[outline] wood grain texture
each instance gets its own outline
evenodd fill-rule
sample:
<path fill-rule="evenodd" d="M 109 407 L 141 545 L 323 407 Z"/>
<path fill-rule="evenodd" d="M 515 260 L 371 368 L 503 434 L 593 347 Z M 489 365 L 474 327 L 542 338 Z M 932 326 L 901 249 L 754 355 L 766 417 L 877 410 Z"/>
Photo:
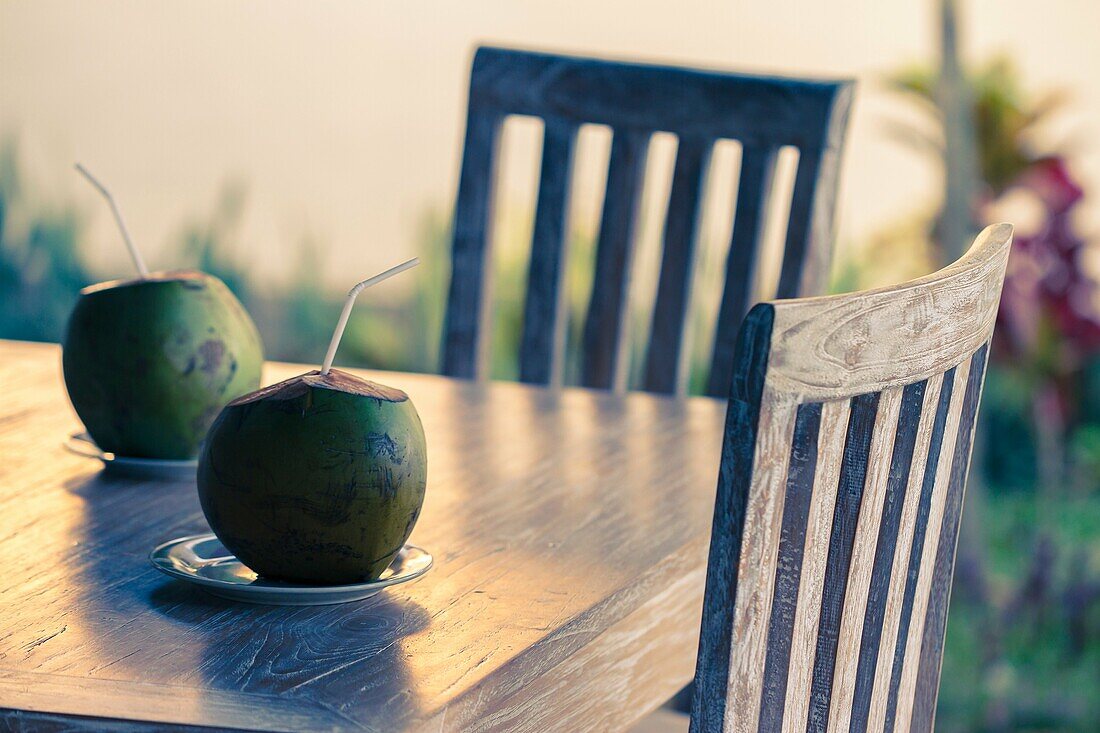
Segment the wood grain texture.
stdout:
<path fill-rule="evenodd" d="M 748 520 L 750 488 L 756 474 L 756 460 L 761 411 L 771 333 L 771 311 L 761 310 L 748 316 L 739 334 L 737 361 L 726 418 L 717 490 L 714 506 L 698 658 L 693 686 L 691 731 L 718 731 L 725 726 L 734 656 L 734 613 L 740 601 L 739 585 L 742 563 L 743 534 Z M 767 472 L 777 471 L 774 452 L 764 465 Z M 781 440 L 783 428 L 776 430 Z"/>
<path fill-rule="evenodd" d="M 1012 234 L 1011 225 L 999 224 L 984 229 L 969 252 L 956 263 L 936 273 L 902 285 L 857 293 L 770 303 L 775 310 L 773 344 L 769 364 L 769 385 L 776 391 L 786 393 L 800 401 L 820 401 L 907 384 L 941 373 L 975 353 L 992 335 Z"/>
<path fill-rule="evenodd" d="M 785 498 L 782 488 L 786 480 L 791 442 L 798 405 L 792 402 L 778 403 L 766 392 L 761 403 L 768 407 L 760 412 L 751 480 L 748 492 L 740 560 L 737 567 L 738 585 L 733 607 L 729 665 L 723 685 L 726 697 L 723 722 L 702 730 L 752 731 L 758 716 L 760 697 L 757 680 L 766 663 L 766 640 L 774 593 L 775 573 L 782 527 L 782 515 Z"/>
<path fill-rule="evenodd" d="M 738 209 L 732 265 L 746 265 L 728 271 L 733 280 L 718 341 L 725 367 L 744 308 L 761 231 L 748 212 L 761 212 L 770 190 L 771 157 L 780 146 L 796 146 L 814 166 L 803 165 L 796 179 L 782 279 L 781 296 L 819 294 L 827 276 L 832 242 L 831 222 L 842 147 L 852 95 L 852 82 L 786 79 L 483 47 L 476 52 L 471 69 L 467 139 L 456 207 L 455 268 L 447 311 L 468 310 L 447 319 L 444 343 L 444 373 L 461 377 L 484 376 L 483 322 L 488 282 L 468 271 L 475 263 L 486 268 L 490 180 L 494 172 L 493 147 L 485 142 L 487 125 L 514 114 L 541 118 L 546 122 L 542 183 L 535 218 L 534 250 L 528 278 L 537 295 L 529 299 L 520 362 L 523 381 L 550 384 L 558 373 L 557 331 L 550 327 L 548 296 L 561 297 L 554 249 L 561 245 L 558 228 L 569 202 L 556 192 L 568 189 L 569 166 L 563 163 L 552 134 L 590 122 L 612 128 L 612 145 L 592 292 L 581 349 L 581 385 L 620 389 L 625 386 L 624 339 L 639 200 L 649 137 L 659 130 L 677 135 L 679 146 L 663 234 L 663 260 L 641 388 L 651 392 L 682 392 L 684 385 L 684 335 L 695 263 L 694 250 L 699 207 L 711 148 L 717 139 L 738 139 L 748 152 L 744 176 L 747 205 Z M 726 397 L 728 375 L 724 369 L 711 393 Z"/>
<path fill-rule="evenodd" d="M 966 481 L 969 470 L 977 412 L 983 385 L 989 345 L 987 344 L 972 358 L 949 477 L 945 510 L 937 552 L 931 575 L 932 579 L 922 638 L 921 652 L 913 699 L 913 709 L 910 730 L 920 733 L 930 733 L 933 728 L 946 628 L 947 611 L 950 594 Z"/>
<path fill-rule="evenodd" d="M 880 522 L 888 488 L 903 391 L 901 387 L 884 390 L 878 403 L 874 431 L 868 452 L 866 477 L 853 542 L 841 621 L 833 663 L 828 722 L 820 727 L 835 731 L 849 729 L 864 622 L 882 605 L 869 602 L 871 576 L 880 534 Z"/>
<path fill-rule="evenodd" d="M 854 470 L 848 482 L 849 497 L 859 491 L 858 504 L 843 514 L 838 511 L 834 519 L 833 544 L 842 533 L 851 537 L 841 549 L 848 555 L 845 562 L 828 562 L 834 575 L 826 576 L 825 585 L 837 596 L 828 612 L 833 616 L 826 627 L 826 609 L 823 608 L 822 624 L 818 631 L 817 655 L 814 659 L 814 679 L 811 691 L 811 717 L 806 730 L 847 730 L 862 628 L 868 607 L 867 600 L 871 566 L 875 552 L 878 524 L 887 487 L 890 461 L 875 459 L 891 455 L 901 401 L 901 388 L 883 392 L 877 403 L 866 446 L 867 463 L 860 468 L 861 480 Z M 850 526 L 849 532 L 838 532 L 837 527 Z"/>
<path fill-rule="evenodd" d="M 791 659 L 791 650 L 802 572 L 817 465 L 823 407 L 819 402 L 798 406 L 786 482 L 781 534 L 774 583 L 774 594 L 769 625 L 759 717 L 759 729 L 779 730 L 782 724 Z"/>
<path fill-rule="evenodd" d="M 702 602 L 696 590 L 703 582 L 705 570 L 700 567 L 680 576 L 663 588 L 653 588 L 652 596 L 627 618 L 603 632 L 581 651 L 541 675 L 523 690 L 522 700 L 510 699 L 495 713 L 470 722 L 471 729 L 487 733 L 509 733 L 516 730 L 537 730 L 567 733 L 585 730 L 622 731 L 638 720 L 638 711 L 651 708 L 655 701 L 666 699 L 678 690 L 676 682 L 690 676 L 695 668 L 692 660 L 681 653 L 684 648 L 694 648 L 698 641 L 698 628 L 692 624 L 675 623 L 673 619 L 698 618 Z M 592 694 L 589 682 L 597 682 L 602 689 L 612 691 L 618 700 L 615 705 L 607 705 L 602 696 Z"/>
<path fill-rule="evenodd" d="M 424 579 L 356 604 L 308 608 L 248 606 L 222 601 L 160 575 L 145 557 L 158 541 L 206 530 L 193 483 L 155 483 L 114 478 L 99 471 L 97 463 L 63 451 L 63 438 L 79 426 L 63 396 L 57 347 L 0 342 L 0 378 L 6 397 L 0 408 L 0 561 L 6 569 L 0 588 L 0 715 L 7 729 L 116 730 L 198 729 L 383 731 L 558 730 L 627 726 L 691 679 L 697 628 L 681 621 L 699 614 L 725 404 L 715 401 L 472 382 L 427 376 L 371 373 L 373 380 L 406 390 L 422 415 L 431 457 L 426 507 L 411 540 L 433 552 L 438 563 Z M 268 383 L 307 370 L 302 366 L 268 365 Z"/>
<path fill-rule="evenodd" d="M 957 366 L 944 373 L 939 393 L 927 454 L 916 458 L 924 464 L 912 534 L 912 538 L 904 580 L 904 592 L 900 600 L 900 613 L 891 668 L 888 679 L 884 731 L 894 730 L 899 700 L 905 692 L 902 682 L 904 667 L 907 662 L 918 587 L 923 565 L 926 561 L 925 548 L 929 540 L 929 525 L 932 517 L 938 467 L 946 430 L 951 402 L 953 398 Z"/>
<path fill-rule="evenodd" d="M 871 695 L 868 730 L 884 730 L 889 702 L 890 683 L 903 615 L 907 571 L 917 525 L 922 486 L 926 467 L 925 458 L 929 452 L 943 381 L 943 375 L 928 380 L 916 434 L 914 452 L 908 477 L 895 553 L 893 557 L 891 581 L 883 614 L 884 620 Z"/>
<path fill-rule="evenodd" d="M 805 728 L 809 707 L 816 646 L 823 599 L 826 591 L 825 577 L 846 439 L 850 424 L 851 404 L 848 399 L 825 402 L 818 448 L 819 469 L 815 481 L 805 536 L 804 556 L 791 643 L 791 659 L 781 731 L 799 731 Z"/>
<path fill-rule="evenodd" d="M 902 667 L 901 686 L 903 693 L 898 696 L 894 730 L 908 730 L 912 714 L 917 673 L 920 663 L 926 615 L 932 583 L 942 524 L 946 508 L 949 486 L 949 478 L 962 414 L 968 374 L 972 359 L 968 360 L 956 368 L 956 383 L 952 393 L 943 442 L 936 468 L 936 478 L 919 576 L 917 582 L 905 659 Z"/>
<path fill-rule="evenodd" d="M 871 459 L 880 393 L 853 396 L 840 474 L 824 573 L 820 615 L 817 629 L 812 678 L 809 690 L 809 704 L 805 729 L 809 731 L 822 732 L 826 729 L 831 705 L 831 693 L 842 619 L 859 515 Z"/>

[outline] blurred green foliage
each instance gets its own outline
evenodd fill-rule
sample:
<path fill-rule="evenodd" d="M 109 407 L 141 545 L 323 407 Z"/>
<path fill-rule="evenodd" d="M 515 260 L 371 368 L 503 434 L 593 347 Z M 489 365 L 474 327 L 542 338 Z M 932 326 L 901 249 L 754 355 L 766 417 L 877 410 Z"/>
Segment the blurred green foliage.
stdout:
<path fill-rule="evenodd" d="M 29 187 L 20 168 L 16 143 L 9 137 L 0 146 L 0 338 L 40 341 L 60 341 L 71 309 L 81 288 L 114 275 L 94 270 L 81 254 L 83 215 L 70 205 L 43 205 L 27 194 Z M 210 213 L 185 222 L 174 239 L 172 260 L 181 268 L 196 268 L 220 277 L 243 302 L 260 328 L 268 358 L 289 361 L 315 362 L 322 358 L 342 304 L 341 294 L 322 287 L 319 274 L 324 251 L 308 239 L 299 245 L 294 279 L 285 287 L 267 287 L 255 281 L 242 255 L 239 228 L 247 203 L 247 189 L 240 182 L 230 182 L 217 193 Z M 342 341 L 340 360 L 343 364 L 393 370 L 432 370 L 437 360 L 447 274 L 446 265 L 447 227 L 441 216 L 429 213 L 422 219 L 417 238 L 422 264 L 400 297 L 362 299 Z M 372 273 L 355 273 L 350 280 Z"/>
<path fill-rule="evenodd" d="M 1015 183 L 1020 173 L 1041 157 L 1030 143 L 1044 123 L 1065 104 L 1067 96 L 1057 91 L 1038 96 L 1028 94 L 1022 87 L 1017 69 L 1007 57 L 1000 57 L 975 70 L 968 78 L 974 111 L 973 120 L 982 180 L 996 197 Z M 928 67 L 912 67 L 893 76 L 889 81 L 895 88 L 913 94 L 934 114 L 936 73 Z M 916 128 L 907 128 L 901 133 L 909 140 L 930 151 L 939 151 L 942 145 L 938 137 L 929 135 Z"/>
<path fill-rule="evenodd" d="M 0 334 L 7 338 L 30 340 L 56 340 L 66 321 L 79 289 L 88 283 L 86 266 L 76 242 L 80 231 L 80 219 L 72 208 L 37 208 L 30 202 L 19 173 L 16 146 L 12 140 L 0 142 L 0 296 Z"/>

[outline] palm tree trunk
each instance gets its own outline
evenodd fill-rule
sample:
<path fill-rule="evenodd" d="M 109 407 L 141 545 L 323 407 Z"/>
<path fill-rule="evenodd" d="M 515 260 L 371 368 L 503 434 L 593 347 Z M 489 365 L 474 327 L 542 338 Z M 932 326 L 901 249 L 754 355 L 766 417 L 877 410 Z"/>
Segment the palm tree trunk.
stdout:
<path fill-rule="evenodd" d="M 979 178 L 977 148 L 974 138 L 973 107 L 970 91 L 960 57 L 959 48 L 959 3 L 955 0 L 940 0 L 940 71 L 935 92 L 936 103 L 942 113 L 944 133 L 944 157 L 945 197 L 938 236 L 943 264 L 953 262 L 965 252 L 976 233 L 973 209 Z"/>

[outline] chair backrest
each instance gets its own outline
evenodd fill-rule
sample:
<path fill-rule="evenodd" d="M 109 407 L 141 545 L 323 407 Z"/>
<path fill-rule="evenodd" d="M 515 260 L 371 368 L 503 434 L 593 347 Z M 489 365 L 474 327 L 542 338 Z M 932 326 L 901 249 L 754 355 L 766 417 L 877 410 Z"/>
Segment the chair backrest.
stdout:
<path fill-rule="evenodd" d="M 473 60 L 464 151 L 454 219 L 452 274 L 443 342 L 443 372 L 454 377 L 481 378 L 486 374 L 489 290 L 487 256 L 498 141 L 502 121 L 509 115 L 535 116 L 544 120 L 544 138 L 519 359 L 521 381 L 552 384 L 561 380 L 565 339 L 563 283 L 573 156 L 578 129 L 587 122 L 611 127 L 612 141 L 591 296 L 581 345 L 581 384 L 601 389 L 625 386 L 624 351 L 630 275 L 645 165 L 651 136 L 656 131 L 675 133 L 678 143 L 663 237 L 664 249 L 643 384 L 648 391 L 673 392 L 683 383 L 681 357 L 703 183 L 715 141 L 737 139 L 743 148 L 724 294 L 721 302 L 708 393 L 726 397 L 737 329 L 747 309 L 777 153 L 784 145 L 798 148 L 799 156 L 776 297 L 822 293 L 832 248 L 832 220 L 841 149 L 852 95 L 852 83 L 783 79 L 561 56 L 481 47 Z"/>
<path fill-rule="evenodd" d="M 1000 224 L 985 229 L 963 259 L 933 275 L 895 287 L 835 296 L 759 304 L 750 312 L 741 331 L 718 484 L 693 705 L 692 731 L 931 731 L 938 684 L 950 585 L 976 414 L 1012 236 L 1011 226 Z"/>

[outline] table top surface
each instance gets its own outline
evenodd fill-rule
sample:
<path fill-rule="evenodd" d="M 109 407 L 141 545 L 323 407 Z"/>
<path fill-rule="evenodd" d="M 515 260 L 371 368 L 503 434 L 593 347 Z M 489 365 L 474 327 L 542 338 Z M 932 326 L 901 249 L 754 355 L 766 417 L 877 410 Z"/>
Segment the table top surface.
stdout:
<path fill-rule="evenodd" d="M 222 601 L 155 571 L 146 558 L 156 543 L 207 530 L 192 481 L 166 483 L 109 477 L 96 461 L 67 453 L 61 444 L 79 425 L 63 390 L 58 346 L 0 341 L 0 674 L 0 716 L 41 720 L 61 719 L 66 727 L 146 729 L 180 726 L 274 730 L 481 731 L 618 729 L 639 718 L 689 680 L 694 666 L 709 530 L 725 406 L 721 401 L 461 381 L 435 376 L 375 372 L 371 378 L 407 391 L 421 414 L 428 440 L 429 474 L 425 507 L 410 541 L 432 551 L 437 565 L 420 581 L 353 604 L 300 608 L 243 605 Z M 271 363 L 264 373 L 268 383 L 305 370 L 299 366 Z"/>

